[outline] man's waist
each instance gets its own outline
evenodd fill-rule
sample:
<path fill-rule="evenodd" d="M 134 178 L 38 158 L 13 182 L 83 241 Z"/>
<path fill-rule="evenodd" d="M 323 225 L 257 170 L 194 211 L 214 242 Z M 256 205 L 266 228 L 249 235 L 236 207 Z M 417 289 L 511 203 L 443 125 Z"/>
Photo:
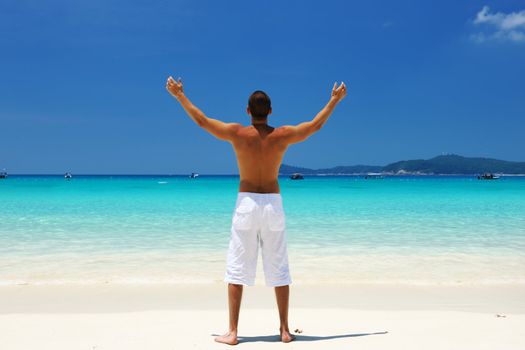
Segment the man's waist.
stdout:
<path fill-rule="evenodd" d="M 241 177 L 239 185 L 239 192 L 256 193 L 280 193 L 279 183 L 277 179 L 268 179 L 255 181 L 251 181 L 247 179 Z"/>
<path fill-rule="evenodd" d="M 277 196 L 281 196 L 282 195 L 278 192 L 255 192 L 239 191 L 238 194 L 238 196 L 251 196 L 255 197 L 259 196 L 260 197 Z"/>

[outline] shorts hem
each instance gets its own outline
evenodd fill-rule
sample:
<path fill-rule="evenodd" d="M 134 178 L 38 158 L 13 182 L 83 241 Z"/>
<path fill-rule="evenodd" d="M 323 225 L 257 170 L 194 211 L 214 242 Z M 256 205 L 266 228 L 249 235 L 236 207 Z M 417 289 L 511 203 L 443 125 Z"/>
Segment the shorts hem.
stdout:
<path fill-rule="evenodd" d="M 232 284 L 248 286 L 254 286 L 255 282 L 256 281 L 244 281 L 237 279 L 228 278 L 224 278 L 224 282 Z"/>
<path fill-rule="evenodd" d="M 289 285 L 293 282 L 292 281 L 291 279 L 286 279 L 288 280 L 276 281 L 266 281 L 266 286 L 269 287 L 279 287 Z"/>

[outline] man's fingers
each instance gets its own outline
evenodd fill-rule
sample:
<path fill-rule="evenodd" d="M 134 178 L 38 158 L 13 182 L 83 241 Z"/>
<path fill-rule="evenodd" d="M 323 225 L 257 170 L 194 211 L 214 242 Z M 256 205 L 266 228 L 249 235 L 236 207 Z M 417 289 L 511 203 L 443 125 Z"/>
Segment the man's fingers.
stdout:
<path fill-rule="evenodd" d="M 182 78 L 180 77 L 177 78 L 177 82 L 172 76 L 168 76 L 166 83 L 166 88 L 171 94 L 175 94 L 179 91 L 182 91 Z"/>
<path fill-rule="evenodd" d="M 182 84 L 182 80 L 181 77 L 178 77 L 178 81 L 174 81 L 176 80 L 171 76 L 168 77 L 168 82 L 169 84 L 180 85 Z"/>
<path fill-rule="evenodd" d="M 332 90 L 336 90 L 337 84 L 337 82 L 334 82 L 334 85 Z"/>

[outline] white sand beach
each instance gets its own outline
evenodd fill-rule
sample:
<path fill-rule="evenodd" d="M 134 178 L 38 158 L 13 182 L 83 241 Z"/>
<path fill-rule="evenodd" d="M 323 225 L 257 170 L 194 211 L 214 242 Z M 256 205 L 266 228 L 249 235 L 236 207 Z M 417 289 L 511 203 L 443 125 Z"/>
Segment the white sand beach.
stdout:
<path fill-rule="evenodd" d="M 525 285 L 433 286 L 383 285 L 291 285 L 290 328 L 303 330 L 291 344 L 280 344 L 277 336 L 278 316 L 274 305 L 273 290 L 260 286 L 245 288 L 240 320 L 240 348 L 267 349 L 284 348 L 303 349 L 525 349 Z M 226 287 L 220 284 L 197 285 L 114 285 L 4 286 L 0 288 L 0 346 L 1 350 L 31 349 L 217 349 L 230 347 L 213 341 L 214 336 L 225 331 L 227 324 Z"/>

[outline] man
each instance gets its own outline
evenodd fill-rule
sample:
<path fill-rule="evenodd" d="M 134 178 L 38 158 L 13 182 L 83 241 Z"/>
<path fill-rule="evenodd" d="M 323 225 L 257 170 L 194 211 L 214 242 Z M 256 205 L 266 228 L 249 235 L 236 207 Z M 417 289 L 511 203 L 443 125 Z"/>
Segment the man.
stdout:
<path fill-rule="evenodd" d="M 337 81 L 333 86 L 330 99 L 326 105 L 313 120 L 292 126 L 288 125 L 275 128 L 267 124 L 268 115 L 272 113 L 271 102 L 267 94 L 262 91 L 256 91 L 250 96 L 246 112 L 251 116 L 251 126 L 244 126 L 238 123 L 227 123 L 206 117 L 204 113 L 191 103 L 184 93 L 181 78 L 176 81 L 170 76 L 165 87 L 175 97 L 195 123 L 219 139 L 230 142 L 236 154 L 240 177 L 239 191 L 235 210 L 233 214 L 225 280 L 228 284 L 229 314 L 229 332 L 214 339 L 218 342 L 234 345 L 238 343 L 237 332 L 243 285 L 254 285 L 259 245 L 261 247 L 266 285 L 274 287 L 278 306 L 280 321 L 280 337 L 283 342 L 290 342 L 296 337 L 289 332 L 288 321 L 289 289 L 291 282 L 288 266 L 288 259 L 285 235 L 285 218 L 278 180 L 278 174 L 282 159 L 289 145 L 303 141 L 320 129 L 329 117 L 338 103 L 346 96 L 347 90 L 343 82 L 337 88 Z"/>

